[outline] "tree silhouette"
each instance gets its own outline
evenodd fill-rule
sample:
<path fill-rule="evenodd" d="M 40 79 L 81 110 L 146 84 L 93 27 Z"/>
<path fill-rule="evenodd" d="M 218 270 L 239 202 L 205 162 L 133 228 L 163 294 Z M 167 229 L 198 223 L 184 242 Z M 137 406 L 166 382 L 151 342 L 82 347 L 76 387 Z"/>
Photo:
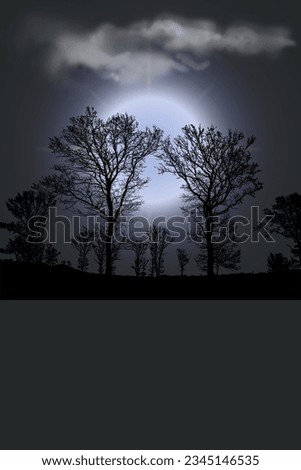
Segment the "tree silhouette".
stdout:
<path fill-rule="evenodd" d="M 106 262 L 106 236 L 104 228 L 100 226 L 95 232 L 95 238 L 92 249 L 93 249 L 95 255 L 94 259 L 97 263 L 98 269 L 99 274 L 104 274 L 105 270 Z M 119 242 L 113 237 L 111 245 L 111 272 L 114 273 L 116 268 L 115 264 L 119 259 L 120 252 L 122 244 Z"/>
<path fill-rule="evenodd" d="M 301 195 L 297 193 L 293 193 L 286 196 L 277 197 L 275 203 L 272 207 L 272 209 L 266 209 L 264 213 L 273 215 L 274 217 L 271 221 L 272 229 L 273 231 L 293 240 L 294 245 L 290 247 L 293 256 L 294 262 L 297 266 L 301 267 Z"/>
<path fill-rule="evenodd" d="M 72 267 L 72 264 L 70 260 L 63 260 L 59 263 L 64 266 Z"/>
<path fill-rule="evenodd" d="M 275 253 L 277 254 L 270 253 L 267 260 L 268 270 L 269 272 L 273 272 L 277 273 L 286 272 L 291 268 L 291 264 L 289 260 L 281 253 Z"/>
<path fill-rule="evenodd" d="M 88 255 L 93 248 L 94 238 L 94 233 L 90 231 L 89 232 L 85 226 L 78 235 L 72 239 L 72 243 L 74 247 L 78 253 L 78 267 L 82 272 L 86 272 L 88 268 L 89 262 Z"/>
<path fill-rule="evenodd" d="M 180 267 L 180 273 L 182 277 L 184 274 L 185 268 L 188 263 L 190 259 L 190 255 L 183 249 L 179 248 L 177 250 L 177 254 L 178 260 Z"/>
<path fill-rule="evenodd" d="M 214 243 L 213 247 L 214 255 L 214 271 L 217 276 L 221 267 L 222 268 L 233 271 L 238 271 L 239 267 L 241 251 L 231 242 L 224 242 L 220 244 Z M 201 271 L 207 271 L 207 263 L 208 265 L 207 256 L 207 251 L 206 246 L 202 245 L 200 247 L 200 252 L 195 258 L 196 263 Z"/>
<path fill-rule="evenodd" d="M 117 262 L 120 258 L 120 253 L 122 246 L 121 244 L 114 239 L 113 239 L 111 247 L 111 251 L 112 267 L 112 273 L 114 274 L 116 270 L 116 260 Z"/>
<path fill-rule="evenodd" d="M 45 248 L 44 256 L 44 260 L 45 264 L 47 264 L 51 266 L 58 264 L 58 257 L 60 254 L 60 252 L 51 244 L 47 244 Z"/>
<path fill-rule="evenodd" d="M 42 179 L 42 185 L 53 190 L 62 195 L 62 200 L 69 205 L 78 205 L 81 210 L 85 209 L 98 215 L 106 222 L 106 263 L 105 274 L 112 275 L 112 257 L 114 228 L 121 214 L 125 215 L 137 209 L 143 203 L 138 191 L 147 184 L 148 179 L 142 177 L 146 157 L 156 152 L 161 141 L 162 131 L 155 127 L 142 131 L 138 129 L 138 123 L 134 117 L 126 114 L 116 114 L 105 121 L 97 117 L 97 113 L 94 109 L 88 107 L 84 115 L 71 118 L 68 126 L 62 130 L 60 137 L 50 138 L 50 148 L 54 154 L 63 159 L 63 163 L 55 165 L 56 174 Z"/>
<path fill-rule="evenodd" d="M 222 268 L 233 271 L 237 271 L 240 267 L 240 261 L 241 251 L 238 247 L 239 238 L 235 231 L 234 221 L 229 220 L 229 215 L 227 213 L 220 217 L 218 224 L 212 224 L 212 233 L 213 253 L 214 263 L 213 270 L 214 274 L 218 275 L 221 267 Z M 192 232 L 193 240 L 198 243 L 200 251 L 198 255 L 195 258 L 196 263 L 200 270 L 206 272 L 208 265 L 208 254 L 205 229 L 204 226 L 200 225 L 199 230 Z"/>
<path fill-rule="evenodd" d="M 134 253 L 134 262 L 132 266 L 131 266 L 135 273 L 136 277 L 142 277 L 146 275 L 146 269 L 149 262 L 149 258 L 148 260 L 145 255 L 148 249 L 148 244 L 138 239 L 137 240 L 133 240 L 130 244 L 131 248 Z"/>
<path fill-rule="evenodd" d="M 148 244 L 150 251 L 151 258 L 151 262 L 150 273 L 151 277 L 158 277 L 164 273 L 165 256 L 167 247 L 172 241 L 169 230 L 164 227 L 152 224 L 150 228 L 149 235 Z"/>
<path fill-rule="evenodd" d="M 182 130 L 184 135 L 175 137 L 173 144 L 169 138 L 164 141 L 160 167 L 160 173 L 170 172 L 183 181 L 184 199 L 189 207 L 198 207 L 205 220 L 205 237 L 207 253 L 207 275 L 214 275 L 214 250 L 212 238 L 213 228 L 213 223 L 218 223 L 217 219 L 227 213 L 242 202 L 246 196 L 253 196 L 262 186 L 257 177 L 258 171 L 258 165 L 251 161 L 250 148 L 256 138 L 252 136 L 243 144 L 244 134 L 240 132 L 230 130 L 226 136 L 212 126 L 206 129 L 192 125 L 186 125 Z"/>
<path fill-rule="evenodd" d="M 103 274 L 105 269 L 105 255 L 106 251 L 105 234 L 104 230 L 101 227 L 97 232 L 95 241 L 93 242 L 93 246 L 92 248 L 94 252 L 95 256 L 94 258 L 97 264 L 99 274 Z"/>
<path fill-rule="evenodd" d="M 214 264 L 217 276 L 219 273 L 219 269 L 222 268 L 232 271 L 238 271 L 240 268 L 240 264 L 241 250 L 236 248 L 238 247 L 232 243 L 234 242 L 227 242 L 229 243 L 224 242 L 224 243 L 214 245 Z"/>
<path fill-rule="evenodd" d="M 40 190 L 31 190 L 16 194 L 18 195 L 14 198 L 10 198 L 6 203 L 7 208 L 15 219 L 14 221 L 9 223 L 1 222 L 0 228 L 8 230 L 14 237 L 10 238 L 5 249 L 1 249 L 2 253 L 14 255 L 17 261 L 35 263 L 43 263 L 46 245 L 44 241 L 44 231 L 48 215 L 48 211 L 49 207 L 54 206 L 56 202 L 53 194 Z"/>

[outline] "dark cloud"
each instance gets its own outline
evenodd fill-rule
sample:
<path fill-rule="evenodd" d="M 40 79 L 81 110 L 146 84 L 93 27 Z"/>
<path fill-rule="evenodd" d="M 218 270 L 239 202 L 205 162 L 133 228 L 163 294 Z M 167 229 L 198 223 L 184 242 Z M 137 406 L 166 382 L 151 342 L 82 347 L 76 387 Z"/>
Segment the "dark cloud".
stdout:
<path fill-rule="evenodd" d="M 54 74 L 78 66 L 82 66 L 98 72 L 102 76 L 116 81 L 129 82 L 138 82 L 144 80 L 148 73 L 153 79 L 165 75 L 174 70 L 184 73 L 190 70 L 203 70 L 210 65 L 209 59 L 214 52 L 224 52 L 246 56 L 252 56 L 262 54 L 276 54 L 288 47 L 293 47 L 296 43 L 290 36 L 290 31 L 284 28 L 276 27 L 258 27 L 246 25 L 239 25 L 222 28 L 215 22 L 198 19 L 188 20 L 180 17 L 174 18 L 161 17 L 151 21 L 143 21 L 132 23 L 125 27 L 104 23 L 88 32 L 78 31 L 71 27 L 51 21 L 42 21 L 43 27 L 37 20 L 36 27 L 31 30 L 30 36 L 36 41 L 49 44 L 48 68 Z"/>

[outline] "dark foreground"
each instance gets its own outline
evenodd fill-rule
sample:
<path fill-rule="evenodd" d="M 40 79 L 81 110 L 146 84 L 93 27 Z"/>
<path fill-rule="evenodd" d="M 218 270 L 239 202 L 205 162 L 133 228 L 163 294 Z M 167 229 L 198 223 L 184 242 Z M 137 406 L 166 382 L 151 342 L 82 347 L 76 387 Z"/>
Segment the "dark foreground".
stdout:
<path fill-rule="evenodd" d="M 208 299 L 301 299 L 301 271 L 297 271 L 277 274 L 273 273 L 241 274 L 220 275 L 210 279 L 205 276 L 163 276 L 159 278 L 138 278 L 130 276 L 114 276 L 110 278 L 92 273 L 84 273 L 69 267 L 61 265 L 53 267 L 42 265 L 25 264 L 0 259 L 0 299 L 143 299 L 147 300 L 158 299 L 177 299 L 181 300 Z"/>

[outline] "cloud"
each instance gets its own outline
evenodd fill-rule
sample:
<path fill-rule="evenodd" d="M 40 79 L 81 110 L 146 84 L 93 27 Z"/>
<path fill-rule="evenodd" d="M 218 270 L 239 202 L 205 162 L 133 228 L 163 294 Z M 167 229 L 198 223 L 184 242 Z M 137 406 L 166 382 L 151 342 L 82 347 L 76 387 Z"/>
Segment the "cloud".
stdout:
<path fill-rule="evenodd" d="M 190 70 L 200 71 L 206 69 L 210 64 L 210 58 L 215 52 L 237 54 L 245 56 L 253 56 L 261 54 L 275 55 L 281 52 L 284 48 L 295 46 L 295 42 L 290 36 L 290 32 L 284 28 L 260 27 L 240 25 L 221 29 L 216 23 L 199 19 L 189 20 L 181 18 L 173 19 L 159 18 L 152 21 L 143 21 L 131 24 L 126 27 L 120 27 L 110 24 L 103 24 L 89 32 L 77 32 L 63 25 L 53 25 L 48 22 L 38 23 L 39 27 L 31 28 L 31 36 L 35 41 L 47 44 L 49 53 L 47 60 L 50 71 L 55 74 L 63 70 L 71 70 L 75 67 L 82 66 L 97 72 L 102 76 L 115 81 L 130 82 L 149 81 L 154 78 L 166 75 L 173 70 L 184 73 Z"/>

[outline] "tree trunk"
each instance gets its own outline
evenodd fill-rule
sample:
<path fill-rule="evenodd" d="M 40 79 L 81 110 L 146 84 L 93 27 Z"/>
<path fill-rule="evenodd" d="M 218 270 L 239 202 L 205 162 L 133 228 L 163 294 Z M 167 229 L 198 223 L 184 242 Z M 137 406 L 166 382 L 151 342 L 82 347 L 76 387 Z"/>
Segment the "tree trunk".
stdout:
<path fill-rule="evenodd" d="M 214 275 L 214 254 L 213 250 L 212 233 L 212 222 L 211 217 L 207 217 L 206 220 L 206 234 L 207 254 L 207 275 L 211 277 Z"/>
<path fill-rule="evenodd" d="M 298 252 L 299 262 L 301 266 L 301 244 L 299 240 L 297 242 Z"/>
<path fill-rule="evenodd" d="M 113 222 L 109 222 L 106 237 L 106 262 L 105 273 L 108 277 L 112 275 L 112 267 L 113 269 L 112 262 L 112 249 L 113 229 L 114 227 Z"/>
<path fill-rule="evenodd" d="M 209 276 L 213 276 L 214 274 L 214 263 L 213 248 L 213 244 L 211 238 L 211 233 L 209 238 L 208 236 L 207 239 L 207 275 Z"/>

